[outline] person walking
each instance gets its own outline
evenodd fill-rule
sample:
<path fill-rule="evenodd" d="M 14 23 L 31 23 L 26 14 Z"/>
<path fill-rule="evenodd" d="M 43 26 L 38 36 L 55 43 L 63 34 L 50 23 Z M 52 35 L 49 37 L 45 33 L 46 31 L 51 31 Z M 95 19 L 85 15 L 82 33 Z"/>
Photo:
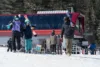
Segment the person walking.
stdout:
<path fill-rule="evenodd" d="M 61 39 L 62 37 L 64 41 L 65 38 L 66 51 L 66 52 L 64 53 L 69 54 L 70 57 L 72 50 L 72 40 L 74 36 L 74 26 L 71 22 L 69 17 L 64 17 L 64 24 L 62 26 L 61 35 Z"/>

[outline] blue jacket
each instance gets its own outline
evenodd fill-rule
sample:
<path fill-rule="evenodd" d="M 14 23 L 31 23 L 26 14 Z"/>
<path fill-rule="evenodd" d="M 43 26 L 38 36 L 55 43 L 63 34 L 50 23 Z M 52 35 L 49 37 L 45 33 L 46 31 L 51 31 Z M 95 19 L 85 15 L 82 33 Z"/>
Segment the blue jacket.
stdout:
<path fill-rule="evenodd" d="M 18 32 L 22 31 L 20 29 L 21 22 L 19 20 L 17 21 L 14 20 L 13 22 L 12 31 L 20 31 Z"/>
<path fill-rule="evenodd" d="M 96 49 L 96 45 L 95 44 L 91 44 L 90 46 L 90 50 L 95 50 Z"/>

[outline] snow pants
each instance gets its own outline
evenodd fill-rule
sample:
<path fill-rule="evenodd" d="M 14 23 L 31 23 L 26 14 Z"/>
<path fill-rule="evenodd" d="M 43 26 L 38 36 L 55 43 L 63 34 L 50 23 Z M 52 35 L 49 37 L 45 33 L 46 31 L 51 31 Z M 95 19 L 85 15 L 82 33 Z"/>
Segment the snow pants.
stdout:
<path fill-rule="evenodd" d="M 14 51 L 16 51 L 16 46 L 19 51 L 21 47 L 20 38 L 20 32 L 16 31 L 13 31 L 12 34 L 12 41 L 13 45 L 12 46 Z M 16 44 L 16 40 L 17 42 L 17 47 Z"/>
<path fill-rule="evenodd" d="M 30 52 L 32 48 L 32 39 L 31 38 L 29 39 L 25 39 L 25 52 Z"/>

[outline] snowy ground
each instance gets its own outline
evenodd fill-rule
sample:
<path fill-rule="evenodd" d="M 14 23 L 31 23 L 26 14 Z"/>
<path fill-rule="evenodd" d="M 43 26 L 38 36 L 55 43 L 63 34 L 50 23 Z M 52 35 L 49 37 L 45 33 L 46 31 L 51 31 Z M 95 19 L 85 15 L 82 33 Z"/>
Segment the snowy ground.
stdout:
<path fill-rule="evenodd" d="M 47 55 L 41 54 L 30 54 L 18 53 L 14 53 L 8 52 L 7 54 L 6 49 L 7 48 L 1 48 L 0 46 L 0 67 L 100 67 L 100 56 L 98 55 L 94 56 L 86 55 L 73 55 L 69 57 L 70 56 L 64 55 L 49 55 L 45 54 Z"/>

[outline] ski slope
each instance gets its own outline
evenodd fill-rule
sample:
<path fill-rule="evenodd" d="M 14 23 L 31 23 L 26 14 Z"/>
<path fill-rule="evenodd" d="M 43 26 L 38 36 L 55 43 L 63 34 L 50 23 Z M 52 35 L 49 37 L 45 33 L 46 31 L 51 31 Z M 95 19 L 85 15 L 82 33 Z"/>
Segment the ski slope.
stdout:
<path fill-rule="evenodd" d="M 74 55 L 70 56 L 64 55 L 57 55 L 43 54 L 32 54 L 18 53 L 18 52 L 16 53 L 6 52 L 6 48 L 0 47 L 0 67 L 100 67 L 100 56 L 98 55 L 94 56 L 96 55 L 93 56 L 89 55 Z"/>

